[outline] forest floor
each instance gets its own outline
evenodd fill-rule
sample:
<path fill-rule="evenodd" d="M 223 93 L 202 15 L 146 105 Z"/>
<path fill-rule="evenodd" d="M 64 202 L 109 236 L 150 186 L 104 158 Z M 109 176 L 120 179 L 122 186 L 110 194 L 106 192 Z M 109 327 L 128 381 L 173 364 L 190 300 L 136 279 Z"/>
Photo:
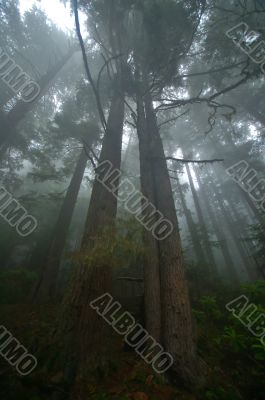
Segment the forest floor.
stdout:
<path fill-rule="evenodd" d="M 196 397 L 182 390 L 178 390 L 173 386 L 167 383 L 162 377 L 158 377 L 154 372 L 134 351 L 127 349 L 122 339 L 116 338 L 114 346 L 119 349 L 115 353 L 115 357 L 112 361 L 110 369 L 107 376 L 103 374 L 99 375 L 97 381 L 94 376 L 86 385 L 87 399 L 96 400 L 174 400 L 196 400 Z M 10 306 L 1 306 L 0 311 L 1 319 L 5 321 L 5 326 L 10 332 L 15 333 L 15 337 L 33 354 L 38 354 L 38 364 L 45 360 L 45 355 L 47 356 L 51 343 L 50 339 L 57 313 L 57 309 L 52 307 L 35 307 L 33 311 L 26 305 L 12 305 Z M 0 358 L 0 394 L 7 400 L 18 400 L 19 393 L 19 400 L 40 400 L 49 398 L 49 394 L 61 379 L 60 374 L 51 377 L 48 372 L 45 376 L 34 372 L 28 377 L 22 377 L 4 360 Z M 43 353 L 38 351 L 38 347 L 45 349 Z"/>
<path fill-rule="evenodd" d="M 265 349 L 256 338 L 225 309 L 226 300 L 235 298 L 237 294 L 225 294 L 222 290 L 220 295 L 214 296 L 202 296 L 194 305 L 194 315 L 197 321 L 197 338 L 199 355 L 207 363 L 209 371 L 209 381 L 203 390 L 195 393 L 193 387 L 188 391 L 178 388 L 170 384 L 162 377 L 155 374 L 151 367 L 146 364 L 134 351 L 128 349 L 121 338 L 113 335 L 115 351 L 108 373 L 102 372 L 92 377 L 90 381 L 84 383 L 86 396 L 74 400 L 235 400 L 264 400 L 265 384 Z M 42 367 L 47 361 L 48 355 L 54 351 L 52 337 L 58 313 L 58 307 L 52 306 L 0 305 L 0 325 L 4 325 L 27 349 L 31 354 L 35 355 L 38 361 L 38 366 L 30 375 L 23 377 L 18 374 L 15 368 L 10 365 L 0 356 L 0 398 L 7 400 L 53 400 L 51 394 L 56 387 L 60 386 L 61 377 L 60 373 L 53 376 L 49 371 L 49 366 L 44 373 Z M 265 281 L 246 287 L 244 291 L 259 304 L 264 298 Z"/>

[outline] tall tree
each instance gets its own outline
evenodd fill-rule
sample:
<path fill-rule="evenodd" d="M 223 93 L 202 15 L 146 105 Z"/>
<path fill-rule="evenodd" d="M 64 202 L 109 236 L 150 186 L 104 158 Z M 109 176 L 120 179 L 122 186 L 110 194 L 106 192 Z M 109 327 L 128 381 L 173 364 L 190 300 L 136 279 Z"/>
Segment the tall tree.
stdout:
<path fill-rule="evenodd" d="M 196 261 L 200 263 L 204 266 L 208 265 L 207 264 L 207 263 L 203 249 L 200 242 L 200 238 L 198 232 L 198 228 L 195 222 L 194 222 L 192 214 L 186 203 L 185 194 L 183 193 L 183 189 L 180 184 L 180 182 L 178 176 L 175 179 L 177 182 L 178 195 L 180 199 L 189 230 L 190 237 L 191 237 L 194 250 L 196 257 Z"/>
<path fill-rule="evenodd" d="M 102 29 L 111 30 L 108 45 L 116 57 L 116 72 L 111 87 L 111 98 L 108 119 L 105 127 L 105 120 L 98 90 L 93 80 L 89 67 L 79 24 L 77 6 L 76 1 L 74 5 L 75 12 L 77 33 L 81 44 L 86 72 L 89 82 L 93 88 L 102 124 L 105 131 L 99 161 L 99 166 L 96 170 L 96 176 L 93 186 L 82 243 L 81 260 L 75 272 L 68 291 L 65 296 L 61 322 L 58 331 L 58 335 L 63 338 L 64 375 L 71 381 L 88 373 L 89 370 L 93 370 L 109 361 L 106 351 L 106 324 L 90 306 L 90 302 L 105 293 L 111 291 L 112 267 L 109 257 L 99 254 L 103 245 L 108 252 L 108 245 L 103 243 L 106 239 L 106 231 L 112 236 L 117 212 L 117 198 L 114 194 L 118 194 L 119 180 L 119 175 L 109 188 L 101 183 L 106 180 L 106 168 L 100 167 L 106 162 L 111 165 L 111 169 L 120 171 L 123 129 L 125 108 L 125 92 L 122 60 L 117 60 L 117 54 L 121 54 L 120 44 L 112 31 L 113 18 L 117 19 L 118 8 L 107 6 L 108 10 L 112 12 L 106 16 L 104 8 L 100 8 Z M 97 11 L 92 3 L 92 13 Z M 108 242 L 115 239 L 109 237 Z"/>
<path fill-rule="evenodd" d="M 160 282 L 161 288 L 162 334 L 162 343 L 167 351 L 173 356 L 174 360 L 173 370 L 177 379 L 187 384 L 189 382 L 199 382 L 201 377 L 198 371 L 198 358 L 196 361 L 196 352 L 194 343 L 192 317 L 187 285 L 184 269 L 184 264 L 178 222 L 176 214 L 174 199 L 165 155 L 151 98 L 148 93 L 145 98 L 145 107 L 148 132 L 151 137 L 149 156 L 152 160 L 152 168 L 154 179 L 154 189 L 156 194 L 155 203 L 156 207 L 173 226 L 173 232 L 166 238 L 158 242 L 159 250 Z"/>
<path fill-rule="evenodd" d="M 209 273 L 213 272 L 217 272 L 217 268 L 213 252 L 209 238 L 209 235 L 207 231 L 203 214 L 195 186 L 192 178 L 191 171 L 191 170 L 188 164 L 187 163 L 186 168 L 188 177 L 194 203 L 201 231 L 202 231 L 202 240 L 203 238 L 202 245 L 206 246 L 205 247 L 206 251 L 208 257 L 209 267 L 210 268 Z"/>
<path fill-rule="evenodd" d="M 238 278 L 232 256 L 229 249 L 224 230 L 217 220 L 214 210 L 212 207 L 211 200 L 209 197 L 209 193 L 207 187 L 203 183 L 198 168 L 195 168 L 194 170 L 198 183 L 200 187 L 200 193 L 207 210 L 219 243 L 221 247 L 222 252 L 225 263 L 226 270 L 226 274 L 229 279 L 232 278 L 235 283 Z"/>
<path fill-rule="evenodd" d="M 2 147 L 6 141 L 10 139 L 15 133 L 15 129 L 19 122 L 21 122 L 25 117 L 33 108 L 38 100 L 42 98 L 50 87 L 54 79 L 60 70 L 64 67 L 67 62 L 72 56 L 75 51 L 73 47 L 69 49 L 68 53 L 63 56 L 40 80 L 38 83 L 40 88 L 40 92 L 34 101 L 30 102 L 26 102 L 22 100 L 18 100 L 14 107 L 12 108 L 3 120 L 3 125 L 0 126 L 1 129 L 0 134 L 0 147 Z"/>
<path fill-rule="evenodd" d="M 64 306 L 59 332 L 63 335 L 65 364 L 65 373 L 69 379 L 78 376 L 82 376 L 84 372 L 102 365 L 106 362 L 105 345 L 106 324 L 89 305 L 91 301 L 105 293 L 111 291 L 112 269 L 108 259 L 93 257 L 90 263 L 89 255 L 104 239 L 104 230 L 114 228 L 117 209 L 117 198 L 101 183 L 105 178 L 106 171 L 100 170 L 94 182 L 82 244 L 82 261 L 75 272 L 69 289 L 64 300 Z M 114 168 L 120 169 L 122 138 L 124 114 L 124 100 L 119 91 L 114 93 L 110 109 L 105 136 L 103 142 L 99 163 L 110 162 Z M 113 189 L 116 193 L 120 183 L 118 178 Z"/>
<path fill-rule="evenodd" d="M 48 301 L 55 297 L 56 287 L 61 259 L 73 213 L 84 174 L 87 162 L 87 158 L 86 151 L 83 149 L 78 159 L 75 170 L 62 205 L 59 216 L 52 235 L 52 240 L 46 260 L 42 268 L 41 273 L 33 293 L 33 301 L 37 300 L 44 302 Z"/>

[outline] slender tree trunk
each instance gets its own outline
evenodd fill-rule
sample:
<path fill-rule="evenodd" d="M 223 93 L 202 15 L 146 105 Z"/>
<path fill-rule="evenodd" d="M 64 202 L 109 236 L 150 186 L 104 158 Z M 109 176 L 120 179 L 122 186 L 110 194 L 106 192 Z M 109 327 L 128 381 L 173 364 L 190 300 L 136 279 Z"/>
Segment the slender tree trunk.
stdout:
<path fill-rule="evenodd" d="M 251 219 L 253 219 L 253 215 L 258 222 L 260 219 L 260 212 L 255 205 L 251 199 L 248 193 L 247 193 L 242 189 L 240 187 L 237 183 L 235 183 L 236 187 L 236 189 L 240 197 L 240 198 L 244 198 L 247 204 L 246 205 L 247 212 L 249 213 Z M 234 151 L 233 157 L 229 159 L 225 159 L 223 164 L 225 168 L 229 168 L 237 162 L 241 161 L 243 156 L 239 156 L 237 147 L 234 142 L 230 133 L 227 137 L 229 144 Z M 224 172 L 223 168 L 222 167 L 218 168 L 218 166 L 215 166 L 214 169 L 218 175 L 218 177 L 222 177 Z M 224 148 L 217 142 L 213 142 L 213 148 L 217 148 L 220 152 L 220 154 L 223 152 Z M 247 153 L 246 156 L 247 158 Z"/>
<path fill-rule="evenodd" d="M 15 129 L 17 126 L 25 117 L 30 111 L 32 111 L 38 101 L 46 94 L 52 83 L 54 79 L 59 72 L 65 65 L 75 52 L 74 48 L 71 48 L 67 54 L 42 77 L 38 83 L 40 87 L 40 92 L 36 98 L 31 102 L 24 102 L 23 100 L 19 100 L 10 112 L 6 115 L 4 123 L 0 125 L 0 149 L 4 143 L 10 139 L 15 133 Z"/>
<path fill-rule="evenodd" d="M 248 261 L 244 255 L 244 250 L 242 244 L 239 239 L 237 230 L 236 230 L 235 226 L 235 222 L 231 213 L 226 207 L 224 203 L 224 200 L 221 193 L 220 194 L 219 189 L 217 189 L 214 193 L 220 210 L 231 234 L 235 244 L 237 250 L 242 260 L 242 264 L 244 265 L 246 271 L 248 271 L 249 265 L 248 266 Z M 212 187 L 216 187 L 218 186 L 214 184 L 212 177 L 208 173 L 207 178 L 212 185 Z"/>
<path fill-rule="evenodd" d="M 182 207 L 187 223 L 194 250 L 194 252 L 196 257 L 196 261 L 202 263 L 203 265 L 207 265 L 207 263 L 203 249 L 201 245 L 199 236 L 197 231 L 197 227 L 193 219 L 191 212 L 188 208 L 186 202 L 178 177 L 177 178 L 176 177 L 177 181 L 178 194 L 180 198 Z"/>
<path fill-rule="evenodd" d="M 130 155 L 133 142 L 133 132 L 131 132 L 129 136 L 129 139 L 127 147 L 124 153 L 123 159 L 122 162 L 125 166 L 126 165 L 128 161 Z"/>
<path fill-rule="evenodd" d="M 209 191 L 202 182 L 198 168 L 194 169 L 196 176 L 197 180 L 200 187 L 200 192 L 202 197 L 211 221 L 218 240 L 220 244 L 226 268 L 226 272 L 227 278 L 232 279 L 234 281 L 238 281 L 238 279 L 235 267 L 224 232 L 221 224 L 219 224 L 214 211 L 212 207 L 211 200 L 208 195 Z"/>
<path fill-rule="evenodd" d="M 249 256 L 249 252 L 246 249 L 246 244 L 244 244 L 242 239 L 241 238 L 242 231 L 246 231 L 246 222 L 244 222 L 243 226 L 242 227 L 242 222 L 240 224 L 240 220 L 242 221 L 242 218 L 240 218 L 240 215 L 233 200 L 233 198 L 230 199 L 229 204 L 232 214 L 232 218 L 233 218 L 239 231 L 238 235 L 237 233 L 239 245 L 241 249 L 241 253 L 245 262 L 245 263 L 250 279 L 256 279 L 257 277 L 257 272 L 254 266 L 256 263 L 255 259 L 252 256 L 252 260 Z M 213 171 L 215 175 L 217 180 L 222 182 L 223 181 L 223 177 L 219 168 L 215 166 L 214 168 L 213 166 Z M 249 193 L 244 192 L 238 185 L 238 190 L 239 190 L 244 193 L 244 197 L 249 200 L 252 204 L 252 205 L 256 210 L 256 212 L 259 212 L 255 207 L 254 203 L 251 200 L 248 194 Z M 249 212 L 248 208 L 245 212 Z M 235 231 L 235 226 L 233 228 Z"/>
<path fill-rule="evenodd" d="M 77 163 L 74 174 L 72 178 L 69 186 L 52 236 L 52 240 L 47 259 L 42 269 L 41 274 L 34 290 L 33 297 L 33 301 L 38 301 L 45 302 L 54 298 L 56 291 L 56 287 L 59 271 L 61 259 L 65 245 L 75 206 L 87 163 L 87 156 L 85 150 L 82 150 Z"/>
<path fill-rule="evenodd" d="M 80 264 L 76 270 L 68 292 L 65 297 L 61 321 L 58 333 L 59 337 L 63 338 L 63 358 L 65 378 L 71 381 L 76 378 L 76 374 L 80 377 L 86 375 L 88 371 L 102 365 L 108 359 L 107 354 L 106 332 L 108 325 L 90 306 L 90 302 L 106 293 L 111 291 L 112 272 L 109 258 L 103 259 L 99 254 L 99 261 L 91 256 L 93 250 L 100 241 L 106 228 L 115 226 L 117 208 L 117 199 L 100 181 L 105 175 L 103 170 L 97 174 L 100 179 L 95 179 L 91 196 L 85 231 L 83 238 Z M 111 105 L 107 125 L 107 129 L 104 139 L 99 163 L 110 160 L 114 169 L 120 169 L 123 125 L 124 115 L 124 98 L 120 93 L 115 93 Z M 119 181 L 118 178 L 115 182 L 115 191 L 118 191 Z M 111 235 L 110 242 L 115 239 Z"/>
<path fill-rule="evenodd" d="M 143 240 L 145 249 L 144 272 L 144 283 L 145 321 L 147 330 L 157 341 L 161 341 L 161 305 L 160 282 L 159 259 L 159 247 L 157 242 L 152 233 L 144 229 L 143 232 Z M 152 204 L 156 204 L 155 191 L 155 184 L 154 173 L 150 156 L 150 132 L 147 130 L 143 100 L 142 96 L 138 94 L 137 109 L 138 118 L 137 125 L 137 129 L 139 141 L 140 161 L 141 189 L 142 193 Z"/>
<path fill-rule="evenodd" d="M 254 258 L 250 256 L 250 251 L 247 245 L 244 241 L 244 236 L 242 239 L 242 231 L 240 228 L 240 231 L 238 235 L 238 239 L 240 243 L 242 250 L 242 254 L 244 255 L 244 259 L 246 260 L 247 271 L 251 280 L 256 280 L 258 276 L 257 277 L 257 272 L 255 266 L 256 266 L 256 262 Z M 235 206 L 234 206 L 233 202 L 230 202 L 230 205 L 232 213 L 234 217 L 235 223 L 237 227 L 240 225 L 240 216 Z M 243 231 L 244 233 L 244 228 Z"/>
<path fill-rule="evenodd" d="M 212 270 L 216 272 L 217 268 L 212 248 L 210 243 L 209 242 L 209 237 L 205 223 L 204 217 L 203 214 L 198 197 L 197 192 L 195 188 L 191 173 L 191 171 L 189 166 L 187 163 L 186 168 L 188 177 L 195 207 L 197 213 L 200 229 L 201 227 L 203 241 L 202 245 L 205 247 L 209 262 L 210 269 L 209 273 Z"/>
<path fill-rule="evenodd" d="M 171 221 L 173 228 L 172 232 L 166 239 L 158 241 L 160 267 L 161 289 L 162 331 L 162 343 L 164 347 L 174 358 L 174 363 L 172 371 L 176 379 L 187 385 L 192 383 L 199 382 L 201 377 L 201 372 L 198 368 L 198 360 L 196 356 L 193 334 L 193 327 L 190 302 L 189 298 L 187 282 L 185 276 L 184 263 L 179 230 L 173 194 L 163 147 L 155 114 L 150 93 L 145 96 L 145 107 L 148 135 L 149 133 L 149 156 L 152 161 L 152 165 L 155 188 L 155 205 L 167 220 Z"/>

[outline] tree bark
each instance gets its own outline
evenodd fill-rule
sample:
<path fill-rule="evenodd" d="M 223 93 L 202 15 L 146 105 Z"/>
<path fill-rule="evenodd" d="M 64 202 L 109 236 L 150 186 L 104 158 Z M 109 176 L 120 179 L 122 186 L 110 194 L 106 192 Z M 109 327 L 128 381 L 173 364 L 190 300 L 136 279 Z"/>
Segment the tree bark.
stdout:
<path fill-rule="evenodd" d="M 87 261 L 96 245 L 101 241 L 106 227 L 114 227 L 117 209 L 117 198 L 99 181 L 103 172 L 99 173 L 99 178 L 94 181 L 82 244 L 81 260 L 75 271 L 69 290 L 65 296 L 62 317 L 58 332 L 59 337 L 63 339 L 63 360 L 65 379 L 72 381 L 77 377 L 81 377 L 87 374 L 89 370 L 94 369 L 104 364 L 108 359 L 107 352 L 106 333 L 108 325 L 90 306 L 90 302 L 107 292 L 111 292 L 112 271 L 109 259 L 100 262 L 94 259 Z M 124 115 L 124 98 L 122 94 L 116 92 L 113 97 L 107 124 L 107 129 L 104 139 L 99 162 L 110 161 L 114 169 L 120 169 L 123 125 Z M 117 192 L 119 182 L 117 178 L 115 184 Z M 111 236 L 110 241 L 115 240 Z"/>
<path fill-rule="evenodd" d="M 207 265 L 207 263 L 203 249 L 201 245 L 199 236 L 197 231 L 197 227 L 193 219 L 191 212 L 188 208 L 186 202 L 178 177 L 177 178 L 176 177 L 177 181 L 178 194 L 180 198 L 182 207 L 187 223 L 194 250 L 195 255 L 196 257 L 196 261 L 202 263 L 203 265 Z"/>
<path fill-rule="evenodd" d="M 184 262 L 173 194 L 162 142 L 159 131 L 150 93 L 148 92 L 145 97 L 145 108 L 148 134 L 150 139 L 149 148 L 149 156 L 152 161 L 152 165 L 155 188 L 155 205 L 167 220 L 171 221 L 173 227 L 173 231 L 166 239 L 158 241 L 159 251 L 161 290 L 162 330 L 162 344 L 166 350 L 173 356 L 174 364 L 171 371 L 176 379 L 187 385 L 199 383 L 202 375 L 198 367 L 198 360 L 196 357 L 190 301 L 188 291 L 187 282 L 185 277 Z"/>
<path fill-rule="evenodd" d="M 217 189 L 214 193 L 217 201 L 218 206 L 222 214 L 228 228 L 231 234 L 235 244 L 237 250 L 242 260 L 242 264 L 244 265 L 246 272 L 249 268 L 248 261 L 244 255 L 244 250 L 242 244 L 239 239 L 238 234 L 235 227 L 235 222 L 231 213 L 225 206 L 223 197 L 218 188 Z M 207 178 L 213 187 L 218 187 L 214 183 L 212 178 L 209 173 L 208 175 L 207 173 Z"/>
<path fill-rule="evenodd" d="M 159 247 L 157 242 L 152 233 L 144 229 L 143 232 L 143 241 L 145 250 L 144 271 L 144 292 L 145 314 L 145 320 L 146 328 L 151 336 L 152 335 L 159 342 L 161 339 L 161 305 L 160 282 L 159 259 Z M 139 141 L 140 169 L 141 181 L 141 189 L 142 193 L 152 204 L 156 204 L 155 191 L 155 182 L 154 173 L 150 156 L 150 132 L 147 130 L 143 100 L 142 96 L 138 93 L 137 106 L 137 111 L 138 117 L 137 126 L 137 130 Z"/>
<path fill-rule="evenodd" d="M 209 191 L 202 182 L 198 168 L 194 169 L 196 176 L 197 180 L 200 187 L 200 192 L 202 197 L 211 221 L 218 240 L 220 244 L 223 257 L 225 262 L 226 272 L 227 279 L 231 279 L 236 282 L 238 281 L 238 278 L 235 267 L 232 257 L 230 253 L 229 247 L 223 230 L 221 224 L 219 224 L 216 218 L 214 210 L 212 208 L 211 200 L 208 195 Z"/>
<path fill-rule="evenodd" d="M 240 220 L 243 221 L 237 209 L 237 206 L 232 196 L 229 202 L 229 205 L 231 209 L 232 218 L 233 218 L 236 224 L 232 226 L 235 233 L 237 226 L 239 230 L 239 234 L 236 234 L 237 240 L 239 244 L 238 245 L 241 250 L 241 254 L 243 257 L 250 279 L 255 280 L 257 279 L 257 271 L 254 267 L 254 263 L 256 267 L 256 261 L 253 257 L 249 257 L 249 251 L 246 250 L 246 243 L 243 243 L 241 237 L 242 231 L 245 231 L 247 235 L 247 228 L 245 218 L 242 218 L 244 222 L 240 224 Z M 217 180 L 220 182 L 224 181 L 223 176 L 220 169 L 216 166 L 212 168 Z M 254 204 L 250 198 L 249 194 L 244 191 L 237 185 L 239 191 L 244 194 L 244 198 L 250 202 L 258 214 L 260 211 L 256 208 Z M 246 211 L 249 216 L 249 209 L 243 204 Z"/>
<path fill-rule="evenodd" d="M 246 209 L 252 220 L 253 216 L 258 222 L 260 219 L 261 214 L 260 212 L 254 204 L 252 200 L 250 198 L 249 194 L 242 190 L 239 185 L 235 183 L 235 186 L 237 191 L 240 196 L 244 198 L 247 204 Z M 231 133 L 228 132 L 226 138 L 228 141 L 229 145 L 233 150 L 233 157 L 227 158 L 227 155 L 223 165 L 225 168 L 229 168 L 237 162 L 241 161 L 242 159 L 242 154 L 238 153 L 238 149 L 234 142 L 232 138 Z M 218 148 L 217 149 L 220 153 L 220 154 L 224 151 L 224 147 L 218 142 L 213 142 L 212 140 L 213 148 L 214 149 Z M 223 170 L 221 171 L 222 167 L 218 168 L 218 166 L 215 166 L 215 171 L 218 171 L 218 177 L 221 177 L 223 174 Z M 248 158 L 248 154 L 245 154 L 244 157 Z"/>
<path fill-rule="evenodd" d="M 56 287 L 59 271 L 61 259 L 65 245 L 74 210 L 87 163 L 87 156 L 85 150 L 82 150 L 80 155 L 72 178 L 69 186 L 52 236 L 52 240 L 47 259 L 42 269 L 40 276 L 33 293 L 32 300 L 44 302 L 54 299 L 56 292 Z"/>
<path fill-rule="evenodd" d="M 258 279 L 258 276 L 256 268 L 256 262 L 254 258 L 250 255 L 250 250 L 247 245 L 244 241 L 244 236 L 242 239 L 242 231 L 240 228 L 240 231 L 238 235 L 238 241 L 239 241 L 242 253 L 246 262 L 247 271 L 250 278 L 250 279 L 254 281 Z M 230 202 L 230 205 L 231 209 L 235 222 L 235 226 L 239 227 L 240 221 L 240 216 L 236 208 L 233 203 L 234 202 Z"/>
<path fill-rule="evenodd" d="M 205 223 L 204 217 L 198 197 L 197 192 L 195 188 L 190 169 L 189 165 L 187 163 L 186 168 L 192 194 L 194 203 L 198 218 L 200 229 L 201 227 L 203 241 L 202 245 L 205 247 L 209 262 L 208 269 L 209 267 L 209 272 L 210 274 L 212 270 L 215 272 L 217 271 L 217 268 L 212 248 L 210 243 L 209 242 L 209 237 Z"/>

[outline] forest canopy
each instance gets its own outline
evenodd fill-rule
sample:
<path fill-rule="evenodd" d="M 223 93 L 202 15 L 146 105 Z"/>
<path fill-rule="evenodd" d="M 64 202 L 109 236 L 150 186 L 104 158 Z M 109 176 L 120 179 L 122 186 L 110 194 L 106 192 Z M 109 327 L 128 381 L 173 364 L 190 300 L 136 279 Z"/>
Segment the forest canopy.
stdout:
<path fill-rule="evenodd" d="M 0 0 L 0 357 L 1 394 L 8 400 L 84 399 L 149 400 L 193 399 L 200 400 L 262 400 L 264 395 L 265 325 L 265 179 L 264 175 L 265 127 L 263 87 L 265 83 L 265 1 L 260 0 L 62 0 Z"/>

